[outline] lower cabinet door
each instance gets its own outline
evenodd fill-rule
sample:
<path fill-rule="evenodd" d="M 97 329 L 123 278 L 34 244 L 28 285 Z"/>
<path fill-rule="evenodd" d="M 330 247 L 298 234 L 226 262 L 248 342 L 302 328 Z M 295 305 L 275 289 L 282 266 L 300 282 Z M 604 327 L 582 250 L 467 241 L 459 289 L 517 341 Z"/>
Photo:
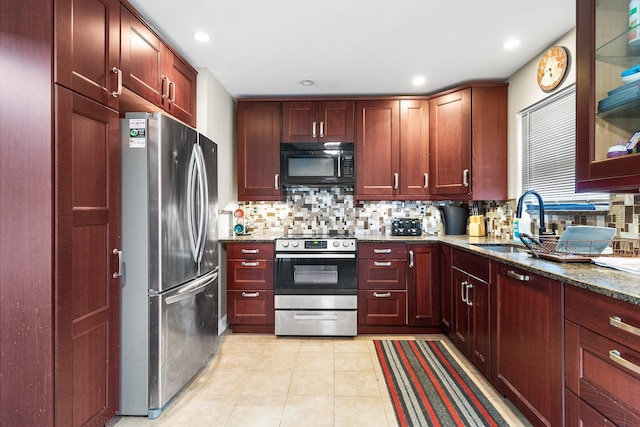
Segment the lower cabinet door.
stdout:
<path fill-rule="evenodd" d="M 358 292 L 358 323 L 364 325 L 407 325 L 407 312 L 406 291 L 384 290 L 369 290 Z"/>
<path fill-rule="evenodd" d="M 273 291 L 257 290 L 227 290 L 227 305 L 227 320 L 230 325 L 270 325 L 274 323 L 274 295 Z"/>

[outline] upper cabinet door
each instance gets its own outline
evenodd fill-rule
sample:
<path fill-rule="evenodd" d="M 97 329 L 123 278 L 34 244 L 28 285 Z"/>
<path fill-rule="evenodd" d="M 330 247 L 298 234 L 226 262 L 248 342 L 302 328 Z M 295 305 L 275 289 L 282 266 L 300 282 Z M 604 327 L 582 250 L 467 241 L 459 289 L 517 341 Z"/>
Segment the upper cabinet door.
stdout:
<path fill-rule="evenodd" d="M 116 0 L 60 0 L 55 2 L 55 40 L 56 48 L 54 77 L 55 82 L 106 106 L 117 109 L 119 102 L 118 98 L 120 65 L 119 49 L 120 23 L 120 2 Z"/>
<path fill-rule="evenodd" d="M 163 42 L 151 30 L 123 5 L 121 9 L 121 66 L 123 74 L 123 82 L 126 87 L 145 99 L 160 107 L 163 107 L 163 100 L 169 98 L 169 81 L 165 69 L 165 57 L 167 50 Z"/>
<path fill-rule="evenodd" d="M 237 138 L 238 176 L 238 200 L 242 201 L 253 200 L 283 200 L 280 179 L 280 137 L 281 109 L 280 102 L 270 101 L 262 102 L 238 102 L 238 134 Z"/>
<path fill-rule="evenodd" d="M 195 128 L 196 124 L 197 71 L 191 66 L 170 51 L 167 51 L 167 74 L 169 81 L 169 90 L 168 97 L 163 99 L 165 110 L 180 120 Z"/>
<path fill-rule="evenodd" d="M 471 89 L 468 88 L 436 97 L 430 101 L 430 112 L 431 176 L 431 193 L 439 195 L 471 195 Z"/>
<path fill-rule="evenodd" d="M 429 102 L 425 100 L 400 100 L 401 125 L 400 138 L 400 194 L 402 198 L 418 200 L 428 198 L 429 194 Z"/>
<path fill-rule="evenodd" d="M 283 125 L 283 142 L 317 142 L 319 131 L 318 108 L 318 103 L 313 101 L 286 101 L 282 103 Z"/>
<path fill-rule="evenodd" d="M 622 79 L 622 72 L 640 63 L 640 57 L 638 28 L 629 29 L 629 2 L 617 0 L 581 0 L 576 2 L 577 13 L 576 30 L 576 125 L 576 191 L 637 192 L 640 187 L 640 154 L 630 154 L 607 159 L 607 149 L 620 141 L 627 142 L 640 127 L 640 100 L 636 85 L 627 86 L 631 91 L 622 89 L 632 76 Z"/>
<path fill-rule="evenodd" d="M 319 120 L 320 124 L 319 135 L 319 142 L 354 142 L 354 101 L 323 101 L 319 103 Z"/>
<path fill-rule="evenodd" d="M 356 198 L 360 200 L 393 200 L 395 192 L 399 189 L 400 171 L 399 151 L 400 141 L 400 112 L 398 100 L 373 100 L 369 101 L 358 101 L 356 107 L 357 111 L 356 124 L 358 130 L 356 144 L 356 162 L 357 166 L 356 179 Z"/>
<path fill-rule="evenodd" d="M 283 142 L 354 142 L 354 101 L 286 101 L 282 103 L 283 109 Z"/>

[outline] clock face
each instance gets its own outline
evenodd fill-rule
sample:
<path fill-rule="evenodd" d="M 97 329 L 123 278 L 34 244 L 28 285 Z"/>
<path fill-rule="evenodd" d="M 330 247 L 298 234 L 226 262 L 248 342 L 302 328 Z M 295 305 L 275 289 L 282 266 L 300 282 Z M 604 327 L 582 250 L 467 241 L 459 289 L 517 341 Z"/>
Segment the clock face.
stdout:
<path fill-rule="evenodd" d="M 564 77 L 568 66 L 568 57 L 567 50 L 561 46 L 556 46 L 547 50 L 540 59 L 537 72 L 537 81 L 540 88 L 544 91 L 550 91 L 554 89 L 560 84 Z"/>

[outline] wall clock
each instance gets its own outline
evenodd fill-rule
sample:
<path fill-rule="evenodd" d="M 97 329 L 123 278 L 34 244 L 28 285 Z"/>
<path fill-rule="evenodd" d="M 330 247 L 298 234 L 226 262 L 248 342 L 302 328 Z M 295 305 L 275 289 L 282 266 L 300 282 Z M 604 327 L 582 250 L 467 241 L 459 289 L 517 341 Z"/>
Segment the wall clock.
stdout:
<path fill-rule="evenodd" d="M 555 46 L 548 49 L 542 56 L 538 64 L 537 77 L 537 82 L 539 86 L 543 91 L 548 92 L 556 88 L 562 81 L 568 68 L 569 62 L 569 56 L 566 48 L 561 46 Z"/>

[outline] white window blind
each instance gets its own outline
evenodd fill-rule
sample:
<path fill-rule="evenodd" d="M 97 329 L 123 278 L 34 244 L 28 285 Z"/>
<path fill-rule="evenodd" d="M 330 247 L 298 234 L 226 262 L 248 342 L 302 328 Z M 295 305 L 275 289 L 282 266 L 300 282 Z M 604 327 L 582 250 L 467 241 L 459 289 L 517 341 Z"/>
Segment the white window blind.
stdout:
<path fill-rule="evenodd" d="M 575 193 L 575 129 L 576 125 L 575 112 L 575 84 L 571 86 L 528 108 L 520 113 L 520 118 L 522 145 L 522 190 L 534 189 L 541 195 L 545 203 L 578 203 L 583 202 L 598 203 L 609 202 L 609 194 L 601 193 Z"/>

